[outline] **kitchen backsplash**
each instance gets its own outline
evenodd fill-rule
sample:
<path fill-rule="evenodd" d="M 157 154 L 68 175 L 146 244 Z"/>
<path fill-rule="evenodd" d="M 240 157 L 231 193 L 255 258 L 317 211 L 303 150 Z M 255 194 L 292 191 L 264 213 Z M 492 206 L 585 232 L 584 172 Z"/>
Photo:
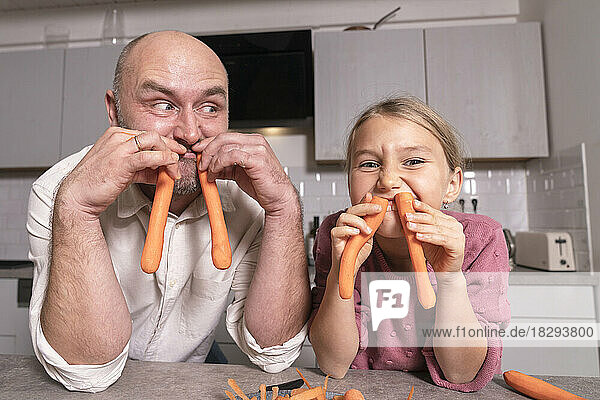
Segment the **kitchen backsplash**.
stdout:
<path fill-rule="evenodd" d="M 41 175 L 42 171 L 9 171 L 5 170 L 0 172 L 0 228 L 0 259 L 9 260 L 26 260 L 28 252 L 29 244 L 25 227 L 27 210 L 29 195 L 32 183 Z"/>
<path fill-rule="evenodd" d="M 568 231 L 572 237 L 575 255 L 576 269 L 580 271 L 590 271 L 590 262 L 589 243 L 590 235 L 588 227 L 586 197 L 586 185 L 584 177 L 584 144 L 560 151 L 555 157 L 531 160 L 526 163 L 528 201 L 529 229 L 540 231 Z"/>

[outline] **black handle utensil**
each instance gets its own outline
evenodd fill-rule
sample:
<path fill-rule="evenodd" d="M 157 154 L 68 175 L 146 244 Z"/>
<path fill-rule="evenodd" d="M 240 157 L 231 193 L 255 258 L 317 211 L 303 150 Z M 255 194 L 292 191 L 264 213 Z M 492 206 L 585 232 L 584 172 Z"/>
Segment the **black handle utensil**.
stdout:
<path fill-rule="evenodd" d="M 280 384 L 267 386 L 266 389 L 268 391 L 272 391 L 273 387 L 278 387 L 280 391 L 281 390 L 291 390 L 300 388 L 304 385 L 304 381 L 302 379 L 299 379 L 295 380 Z"/>

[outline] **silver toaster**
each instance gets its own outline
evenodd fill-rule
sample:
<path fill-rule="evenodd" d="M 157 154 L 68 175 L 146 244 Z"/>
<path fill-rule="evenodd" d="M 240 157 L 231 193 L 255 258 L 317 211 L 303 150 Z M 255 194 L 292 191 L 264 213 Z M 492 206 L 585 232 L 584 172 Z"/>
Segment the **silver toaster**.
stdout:
<path fill-rule="evenodd" d="M 516 247 L 515 261 L 517 265 L 550 271 L 576 271 L 572 238 L 568 232 L 526 232 L 517 232 L 515 236 L 515 249 Z"/>

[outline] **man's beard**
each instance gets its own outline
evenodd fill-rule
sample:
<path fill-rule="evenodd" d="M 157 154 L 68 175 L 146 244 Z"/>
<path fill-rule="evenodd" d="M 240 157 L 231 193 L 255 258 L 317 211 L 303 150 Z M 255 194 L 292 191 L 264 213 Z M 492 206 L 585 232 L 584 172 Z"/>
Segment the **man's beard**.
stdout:
<path fill-rule="evenodd" d="M 184 158 L 180 157 L 179 162 L 179 168 L 181 176 L 181 179 L 175 180 L 174 184 L 173 195 L 178 196 L 192 194 L 201 190 L 196 162 L 195 158 Z M 122 113 L 118 109 L 117 116 L 117 122 L 121 128 L 136 130 L 121 117 Z"/>

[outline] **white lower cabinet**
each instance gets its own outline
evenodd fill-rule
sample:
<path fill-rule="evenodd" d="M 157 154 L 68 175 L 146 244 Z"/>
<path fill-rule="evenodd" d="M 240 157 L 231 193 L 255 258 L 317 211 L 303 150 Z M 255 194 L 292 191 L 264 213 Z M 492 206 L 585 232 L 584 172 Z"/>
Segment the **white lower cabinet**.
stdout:
<path fill-rule="evenodd" d="M 555 327 L 560 323 L 591 323 L 596 324 L 597 319 L 596 300 L 596 286 L 588 285 L 509 285 L 508 297 L 511 305 L 511 326 L 517 323 L 520 327 L 533 326 Z M 511 346 L 505 341 L 502 360 L 502 371 L 511 370 L 516 370 L 532 375 L 600 376 L 599 357 L 598 347 L 592 345 L 578 346 L 576 341 L 562 342 L 568 344 L 562 347 L 537 347 L 534 340 L 530 346 Z"/>
<path fill-rule="evenodd" d="M 18 279 L 1 278 L 0 281 L 0 314 L 2 317 L 0 320 L 0 354 L 14 354 L 33 355 L 33 350 L 28 325 L 28 307 L 18 307 L 17 295 L 18 291 Z"/>

